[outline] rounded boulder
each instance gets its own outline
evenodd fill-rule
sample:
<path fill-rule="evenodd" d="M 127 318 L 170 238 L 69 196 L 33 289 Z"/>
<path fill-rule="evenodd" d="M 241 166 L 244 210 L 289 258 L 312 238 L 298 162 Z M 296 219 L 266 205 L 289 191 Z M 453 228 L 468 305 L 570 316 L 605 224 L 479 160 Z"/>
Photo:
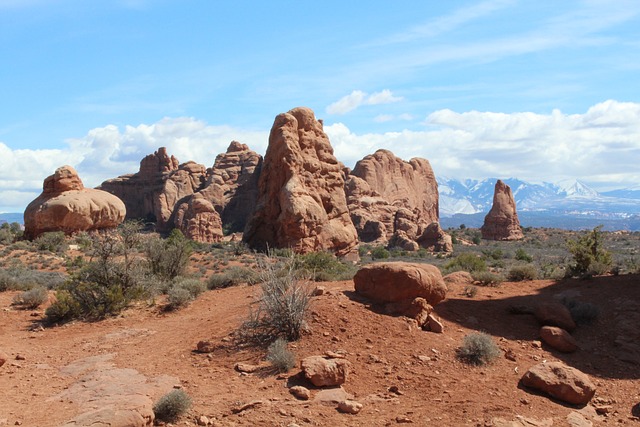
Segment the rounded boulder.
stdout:
<path fill-rule="evenodd" d="M 446 298 L 447 287 L 438 268 L 432 265 L 425 264 L 398 262 L 382 262 L 370 264 L 360 269 L 354 277 L 355 291 L 361 295 L 376 302 L 382 303 L 397 302 L 407 300 L 412 300 L 419 297 L 424 298 L 432 307 Z"/>

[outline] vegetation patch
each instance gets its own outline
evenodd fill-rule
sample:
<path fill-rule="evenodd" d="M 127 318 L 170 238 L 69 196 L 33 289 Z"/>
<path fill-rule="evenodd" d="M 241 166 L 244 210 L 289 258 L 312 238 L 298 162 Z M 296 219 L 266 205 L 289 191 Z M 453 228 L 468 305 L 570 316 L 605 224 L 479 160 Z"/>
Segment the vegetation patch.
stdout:
<path fill-rule="evenodd" d="M 488 364 L 494 361 L 501 354 L 501 350 L 499 348 L 488 334 L 480 332 L 477 332 L 464 336 L 462 345 L 458 350 L 457 355 L 460 360 L 470 364 L 479 366 Z"/>
<path fill-rule="evenodd" d="M 161 397 L 153 406 L 153 411 L 156 419 L 171 423 L 177 420 L 188 411 L 192 404 L 192 399 L 181 389 L 175 389 Z"/>
<path fill-rule="evenodd" d="M 271 344 L 269 345 L 266 358 L 277 371 L 281 373 L 287 372 L 295 366 L 295 354 L 288 349 L 288 342 L 284 339 L 280 337 Z"/>

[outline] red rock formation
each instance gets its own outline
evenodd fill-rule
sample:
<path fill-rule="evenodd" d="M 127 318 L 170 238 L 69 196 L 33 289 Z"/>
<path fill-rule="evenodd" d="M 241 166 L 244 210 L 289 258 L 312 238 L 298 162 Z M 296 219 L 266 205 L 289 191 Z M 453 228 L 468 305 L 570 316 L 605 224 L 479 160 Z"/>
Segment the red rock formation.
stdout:
<path fill-rule="evenodd" d="M 417 250 L 419 246 L 438 251 L 452 251 L 451 239 L 438 226 L 438 196 L 437 183 L 432 168 L 427 160 L 415 158 L 407 162 L 397 157 L 388 150 L 378 150 L 373 155 L 369 155 L 359 161 L 347 179 L 346 188 L 349 210 L 361 241 L 369 243 L 394 245 L 407 250 Z"/>
<path fill-rule="evenodd" d="M 64 166 L 57 169 L 54 174 L 44 179 L 43 193 L 28 205 L 24 213 L 25 227 L 25 237 L 32 239 L 37 237 L 42 233 L 50 231 L 62 231 L 68 234 L 76 232 L 117 227 L 124 220 L 126 211 L 124 203 L 113 195 L 103 191 L 94 189 L 86 189 L 76 171 L 70 166 Z"/>
<path fill-rule="evenodd" d="M 518 240 L 524 237 L 522 232 L 517 214 L 515 201 L 512 193 L 510 187 L 500 180 L 496 181 L 492 207 L 489 213 L 485 217 L 484 223 L 481 229 L 483 239 L 492 240 Z"/>
<path fill-rule="evenodd" d="M 333 154 L 333 150 L 320 121 L 315 119 L 313 111 L 307 108 L 300 107 L 277 116 L 272 128 L 259 182 L 259 197 L 255 210 L 246 227 L 243 239 L 253 248 L 279 247 L 290 248 L 301 253 L 322 250 L 332 251 L 338 255 L 345 255 L 353 250 L 357 242 L 357 235 L 347 208 L 342 167 Z"/>
<path fill-rule="evenodd" d="M 220 216 L 211 202 L 206 199 L 202 193 L 196 193 L 189 197 L 187 201 L 178 204 L 175 209 L 174 218 L 174 225 L 188 238 L 195 241 L 205 243 L 211 243 L 220 241 L 223 237 L 222 224 Z"/>
<path fill-rule="evenodd" d="M 206 168 L 202 165 L 193 162 L 189 162 L 179 165 L 177 159 L 173 156 L 168 156 L 165 148 L 161 147 L 158 151 L 151 155 L 146 156 L 140 163 L 139 173 L 126 175 L 103 182 L 100 188 L 119 197 L 125 204 L 127 208 L 127 219 L 134 218 L 141 218 L 155 221 L 158 231 L 169 231 L 175 225 L 171 218 L 177 204 L 187 197 L 201 189 L 206 178 Z"/>

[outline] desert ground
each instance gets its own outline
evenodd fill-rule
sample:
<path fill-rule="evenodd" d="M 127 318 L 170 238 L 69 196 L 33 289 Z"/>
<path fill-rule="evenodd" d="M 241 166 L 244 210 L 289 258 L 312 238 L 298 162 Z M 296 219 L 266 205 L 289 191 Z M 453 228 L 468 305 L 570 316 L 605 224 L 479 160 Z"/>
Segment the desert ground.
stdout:
<path fill-rule="evenodd" d="M 308 328 L 299 341 L 289 344 L 298 361 L 310 355 L 338 354 L 347 359 L 351 368 L 342 389 L 314 388 L 301 374 L 297 366 L 285 373 L 276 373 L 265 360 L 265 348 L 238 344 L 234 336 L 260 291 L 260 285 L 245 285 L 206 291 L 186 307 L 172 311 L 164 310 L 164 296 L 137 302 L 117 316 L 94 322 L 74 321 L 54 326 L 42 324 L 46 305 L 26 310 L 11 304 L 20 291 L 0 291 L 0 349 L 9 357 L 0 370 L 0 425 L 59 426 L 92 409 L 110 405 L 127 405 L 142 395 L 155 401 L 168 390 L 182 388 L 193 400 L 190 410 L 172 425 L 256 426 L 385 426 L 401 424 L 428 426 L 547 426 L 640 425 L 640 274 L 626 271 L 618 275 L 608 275 L 585 279 L 549 279 L 503 282 L 497 286 L 479 286 L 472 297 L 466 285 L 451 283 L 446 300 L 435 306 L 435 313 L 445 326 L 442 334 L 421 330 L 408 318 L 391 316 L 356 293 L 352 280 L 312 283 L 325 289 L 324 294 L 313 297 L 307 318 Z M 538 322 L 530 314 L 514 314 L 514 307 L 532 306 L 564 297 L 595 305 L 599 313 L 595 322 L 578 326 L 573 335 L 581 348 L 573 354 L 561 353 L 540 342 Z M 519 385 L 523 374 L 534 364 L 558 360 L 587 374 L 596 385 L 596 396 L 584 407 L 569 405 Z M 477 331 L 487 332 L 498 345 L 502 355 L 486 366 L 467 365 L 456 356 L 465 335 Z M 16 261 L 42 269 L 65 271 L 65 259 L 74 259 L 79 253 L 54 254 L 7 248 L 2 253 L 3 268 Z M 229 255 L 220 263 L 212 254 L 196 250 L 191 259 L 190 272 L 203 279 L 227 266 L 248 264 L 251 254 Z M 364 406 L 358 414 L 339 413 L 333 399 L 344 399 L 345 392 Z M 310 400 L 298 400 L 288 389 L 299 384 L 311 389 Z M 195 352 L 199 341 L 210 342 L 209 353 Z M 253 366 L 254 372 L 238 372 L 238 363 Z M 496 248 L 483 241 L 477 251 Z M 436 257 L 419 261 L 443 263 Z"/>

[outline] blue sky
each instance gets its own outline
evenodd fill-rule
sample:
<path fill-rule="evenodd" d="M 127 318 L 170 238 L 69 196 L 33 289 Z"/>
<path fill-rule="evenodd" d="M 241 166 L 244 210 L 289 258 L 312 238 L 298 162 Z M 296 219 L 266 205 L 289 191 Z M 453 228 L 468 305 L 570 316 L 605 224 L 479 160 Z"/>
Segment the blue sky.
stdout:
<path fill-rule="evenodd" d="M 264 154 L 273 117 L 297 106 L 308 106 L 323 120 L 337 157 L 348 166 L 379 148 L 389 148 L 402 158 L 421 157 L 429 159 L 437 175 L 456 178 L 513 177 L 535 181 L 579 179 L 601 190 L 640 185 L 640 1 L 520 1 L 516 0 L 369 2 L 230 2 L 186 0 L 0 0 L 0 212 L 20 211 L 40 193 L 43 179 L 61 165 L 74 165 L 87 186 L 95 186 L 107 178 L 136 171 L 141 158 L 163 145 L 181 161 L 194 160 L 209 166 L 234 138 Z"/>

